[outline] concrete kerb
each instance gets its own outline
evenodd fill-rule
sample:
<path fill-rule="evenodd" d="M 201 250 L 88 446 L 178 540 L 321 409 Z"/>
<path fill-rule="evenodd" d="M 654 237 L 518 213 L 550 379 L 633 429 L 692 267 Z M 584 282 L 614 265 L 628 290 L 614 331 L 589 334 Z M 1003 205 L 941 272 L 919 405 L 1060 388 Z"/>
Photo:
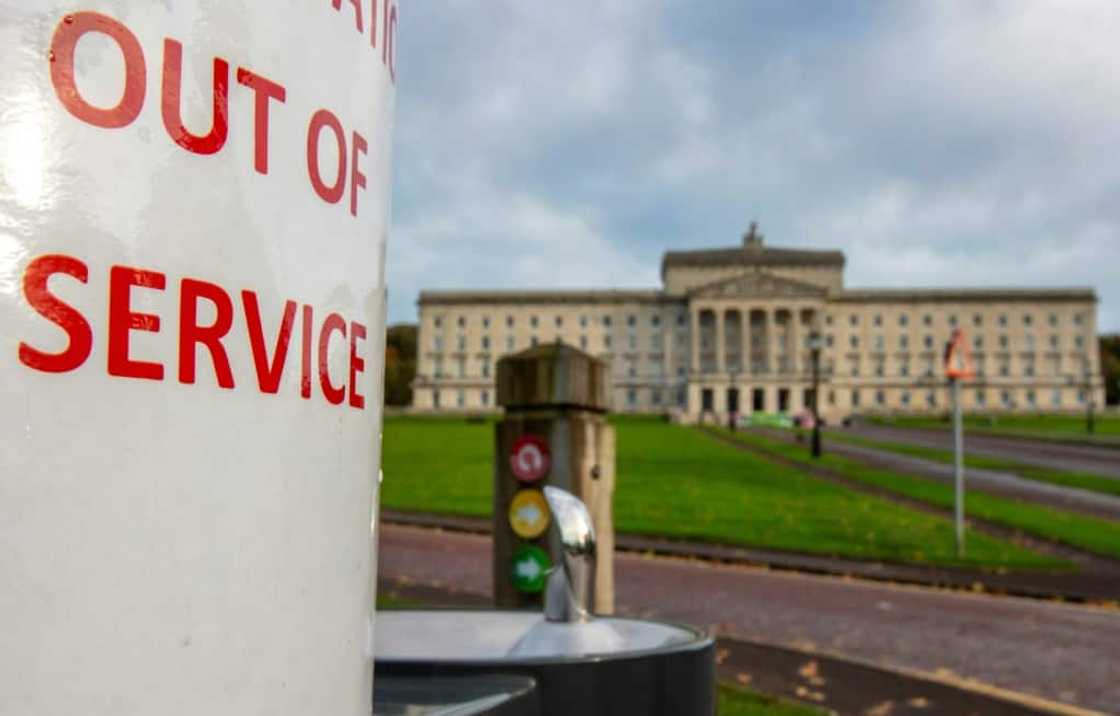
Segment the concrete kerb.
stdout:
<path fill-rule="evenodd" d="M 970 592 L 1110 606 L 1116 604 L 1116 591 L 1080 591 L 1056 588 L 1061 585 L 1033 585 L 1013 579 L 1014 575 L 1002 575 L 962 570 L 951 570 L 826 557 L 634 535 L 617 534 L 615 547 L 618 551 L 793 572 Z M 485 535 L 490 535 L 490 524 L 488 518 L 481 518 L 382 510 L 381 519 L 387 523 L 408 526 Z"/>
<path fill-rule="evenodd" d="M 764 693 L 812 705 L 843 714 L 889 713 L 893 716 L 920 714 L 924 716 L 973 714 L 1008 716 L 1103 716 L 1098 712 L 948 674 L 933 674 L 815 650 L 804 649 L 731 635 L 717 636 L 717 674 L 721 682 L 753 688 Z M 399 580 L 381 586 L 389 593 L 427 606 L 484 608 L 491 603 L 486 595 L 454 590 L 446 585 L 435 585 Z"/>

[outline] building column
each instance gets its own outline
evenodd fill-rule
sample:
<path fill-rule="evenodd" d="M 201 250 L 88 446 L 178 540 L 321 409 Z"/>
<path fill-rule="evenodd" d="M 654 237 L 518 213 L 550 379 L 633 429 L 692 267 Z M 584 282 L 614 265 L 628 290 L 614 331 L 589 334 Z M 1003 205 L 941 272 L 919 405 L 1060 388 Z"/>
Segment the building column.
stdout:
<path fill-rule="evenodd" d="M 716 362 L 716 374 L 724 374 L 726 371 L 726 356 L 725 325 L 724 309 L 719 309 L 715 311 L 715 321 L 716 325 L 715 338 Z"/>
<path fill-rule="evenodd" d="M 750 307 L 740 309 L 741 325 L 741 346 L 740 350 L 741 360 L 741 373 L 748 376 L 751 372 L 751 367 L 750 362 L 751 358 L 750 313 Z"/>
<path fill-rule="evenodd" d="M 799 368 L 801 351 L 800 312 L 799 308 L 795 307 L 791 309 L 791 313 L 789 340 L 791 345 L 789 350 L 790 360 L 790 371 L 793 376 L 799 377 L 800 373 Z"/>
<path fill-rule="evenodd" d="M 694 374 L 699 374 L 701 366 L 700 347 L 701 319 L 702 312 L 699 306 L 694 304 L 690 306 L 690 314 L 691 318 L 690 333 L 691 352 L 689 363 L 691 367 L 690 372 Z"/>
<path fill-rule="evenodd" d="M 766 311 L 766 316 L 768 323 L 767 340 L 767 358 L 769 371 L 772 376 L 779 376 L 778 350 L 779 330 L 777 318 L 778 314 L 778 308 L 772 308 Z"/>

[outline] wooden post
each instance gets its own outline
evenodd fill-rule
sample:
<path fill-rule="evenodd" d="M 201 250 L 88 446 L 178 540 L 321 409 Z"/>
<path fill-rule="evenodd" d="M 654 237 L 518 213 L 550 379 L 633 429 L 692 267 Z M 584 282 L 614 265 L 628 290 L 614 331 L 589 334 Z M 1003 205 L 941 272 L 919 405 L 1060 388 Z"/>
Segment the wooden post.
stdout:
<path fill-rule="evenodd" d="M 597 539 L 597 559 L 594 605 L 595 613 L 611 614 L 614 607 L 613 570 L 614 537 L 612 507 L 615 473 L 615 432 L 606 419 L 609 369 L 605 363 L 560 342 L 536 347 L 499 359 L 496 378 L 498 404 L 506 409 L 503 419 L 496 425 L 495 444 L 493 510 L 493 593 L 496 606 L 506 608 L 542 606 L 542 592 L 524 592 L 515 585 L 513 560 L 519 549 L 529 545 L 543 549 L 555 564 L 559 546 L 552 543 L 550 528 L 534 538 L 516 535 L 510 516 L 510 506 L 519 491 L 539 491 L 545 484 L 565 489 L 584 501 L 592 516 Z M 511 458 L 519 445 L 523 446 L 532 440 L 533 459 L 527 461 L 528 473 L 522 468 L 522 477 L 531 474 L 541 445 L 547 452 L 547 468 L 538 480 L 518 479 Z"/>

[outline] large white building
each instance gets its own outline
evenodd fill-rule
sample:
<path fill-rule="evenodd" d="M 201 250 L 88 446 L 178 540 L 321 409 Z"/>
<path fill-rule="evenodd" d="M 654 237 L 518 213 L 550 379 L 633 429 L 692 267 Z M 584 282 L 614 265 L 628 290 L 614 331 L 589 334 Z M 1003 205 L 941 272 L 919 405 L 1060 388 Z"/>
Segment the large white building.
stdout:
<path fill-rule="evenodd" d="M 560 340 L 611 362 L 613 410 L 627 412 L 677 412 L 690 421 L 705 415 L 723 421 L 729 413 L 796 412 L 810 405 L 812 388 L 809 334 L 816 330 L 822 338 L 820 412 L 830 423 L 855 413 L 936 412 L 947 410 L 947 388 L 942 362 L 943 347 L 954 327 L 964 329 L 979 375 L 964 387 L 964 409 L 982 411 L 1081 411 L 1089 400 L 1103 405 L 1103 387 L 1096 344 L 1096 295 L 1091 288 L 852 289 L 844 286 L 845 256 L 840 252 L 767 247 L 753 225 L 738 247 L 666 252 L 661 263 L 661 290 L 423 291 L 419 300 L 418 372 L 414 385 L 414 408 L 421 411 L 475 411 L 493 409 L 496 359 L 540 342 Z"/>

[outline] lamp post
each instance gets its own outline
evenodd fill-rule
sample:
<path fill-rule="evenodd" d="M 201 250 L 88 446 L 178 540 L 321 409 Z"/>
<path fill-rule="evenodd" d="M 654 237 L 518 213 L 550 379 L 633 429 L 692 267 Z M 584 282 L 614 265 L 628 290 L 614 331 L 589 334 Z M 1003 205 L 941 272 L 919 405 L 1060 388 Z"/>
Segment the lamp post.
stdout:
<path fill-rule="evenodd" d="M 1088 435 L 1092 436 L 1095 431 L 1095 404 L 1093 392 L 1092 380 L 1091 363 L 1088 355 L 1083 355 L 1083 383 L 1087 406 L 1087 419 L 1086 426 Z"/>
<path fill-rule="evenodd" d="M 813 418 L 813 428 L 811 454 L 813 458 L 818 458 L 822 455 L 821 442 L 819 408 L 820 361 L 820 357 L 823 340 L 821 334 L 813 329 L 808 338 L 808 346 L 810 351 L 812 366 L 812 380 L 813 384 L 811 409 Z"/>

